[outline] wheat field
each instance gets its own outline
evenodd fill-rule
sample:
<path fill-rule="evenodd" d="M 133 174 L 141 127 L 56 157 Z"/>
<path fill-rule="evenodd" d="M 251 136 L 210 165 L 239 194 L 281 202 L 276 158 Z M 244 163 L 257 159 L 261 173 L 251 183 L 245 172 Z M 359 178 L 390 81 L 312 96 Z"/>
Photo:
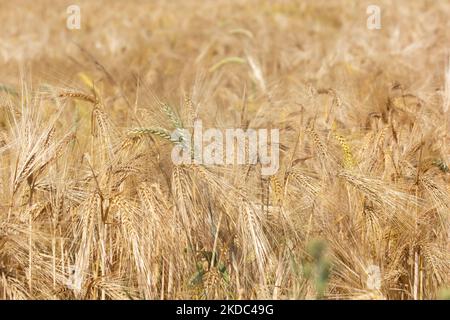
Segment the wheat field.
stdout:
<path fill-rule="evenodd" d="M 352 1 L 174 0 L 24 1 L 0 0 L 0 245 L 0 299 L 442 299 L 450 297 L 450 175 L 450 31 L 450 3 L 446 1 Z M 279 129 L 280 168 L 275 175 L 263 176 L 261 162 L 245 165 L 175 165 L 171 159 L 171 131 L 182 128 L 190 131 L 199 118 L 205 127 L 254 129 L 271 128 Z M 368 29 L 366 8 L 373 3 L 381 8 L 381 29 Z M 80 5 L 80 29 L 67 28 L 68 5 Z"/>

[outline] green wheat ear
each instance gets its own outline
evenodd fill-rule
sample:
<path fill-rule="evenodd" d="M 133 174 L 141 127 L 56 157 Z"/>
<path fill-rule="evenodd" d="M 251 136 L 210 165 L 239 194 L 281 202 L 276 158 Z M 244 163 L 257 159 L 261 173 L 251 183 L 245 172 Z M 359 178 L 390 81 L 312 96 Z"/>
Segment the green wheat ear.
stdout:
<path fill-rule="evenodd" d="M 160 127 L 140 128 L 134 128 L 129 131 L 130 134 L 139 135 L 143 135 L 150 134 L 164 139 L 176 144 L 180 143 L 184 145 L 186 144 L 186 138 L 183 133 L 183 125 L 180 119 L 170 106 L 164 103 L 160 105 L 163 112 L 167 116 L 171 123 L 176 129 L 178 133 L 178 138 L 174 138 L 170 132 L 166 129 Z"/>
<path fill-rule="evenodd" d="M 151 134 L 170 141 L 173 142 L 172 139 L 171 135 L 169 131 L 163 128 L 134 128 L 130 130 L 130 134 L 141 135 Z"/>
<path fill-rule="evenodd" d="M 179 132 L 179 136 L 178 138 L 174 138 L 169 131 L 163 128 L 153 127 L 149 128 L 134 128 L 129 131 L 130 134 L 135 135 L 145 135 L 150 134 L 161 138 L 169 141 L 175 144 L 181 144 L 186 145 L 186 139 L 182 131 L 177 131 Z"/>
<path fill-rule="evenodd" d="M 174 127 L 178 129 L 182 129 L 183 127 L 182 121 L 180 119 L 169 105 L 164 103 L 165 104 L 161 104 L 161 108 L 162 110 L 167 116 L 170 121 Z"/>

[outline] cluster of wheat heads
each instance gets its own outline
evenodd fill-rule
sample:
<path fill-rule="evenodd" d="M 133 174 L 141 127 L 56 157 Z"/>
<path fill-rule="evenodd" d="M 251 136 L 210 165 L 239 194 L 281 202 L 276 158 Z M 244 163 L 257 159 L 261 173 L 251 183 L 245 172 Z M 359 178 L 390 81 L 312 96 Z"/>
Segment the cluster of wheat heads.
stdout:
<path fill-rule="evenodd" d="M 364 6 L 349 9 L 343 2 L 219 1 L 212 2 L 176 1 L 180 8 L 157 1 L 153 5 L 131 1 L 128 7 L 117 1 L 108 6 L 112 13 L 103 17 L 85 11 L 86 28 L 78 34 L 77 45 L 63 53 L 52 35 L 59 19 L 47 17 L 49 38 L 32 37 L 41 56 L 31 61 L 33 75 L 15 85 L 20 75 L 8 65 L 0 70 L 0 273 L 0 299 L 420 299 L 445 298 L 450 283 L 449 216 L 450 208 L 448 131 L 449 121 L 450 73 L 443 44 L 449 40 L 444 27 L 450 8 L 443 3 L 434 7 L 424 1 L 387 11 L 381 33 L 367 33 L 364 20 L 351 12 L 365 12 Z M 280 128 L 280 168 L 275 176 L 262 176 L 260 164 L 216 166 L 172 164 L 170 150 L 184 139 L 174 140 L 170 133 L 179 129 L 191 130 L 194 119 L 201 119 L 206 127 L 235 128 Z M 11 61 L 19 51 L 21 42 L 6 32 L 4 41 L 13 45 L 0 48 L 4 59 Z M 54 64 L 60 70 L 49 80 L 49 71 Z M 91 26 L 97 23 L 107 25 L 108 32 Z M 396 26 L 409 32 L 395 33 Z M 84 9 L 95 5 L 82 2 Z"/>
<path fill-rule="evenodd" d="M 24 92 L 5 101 L 2 112 L 6 126 L 2 132 L 1 209 L 1 295 L 7 299 L 34 298 L 141 299 L 182 298 L 433 298 L 445 287 L 449 276 L 448 227 L 449 194 L 446 177 L 448 171 L 439 153 L 436 138 L 415 134 L 419 126 L 395 124 L 396 113 L 390 112 L 377 118 L 377 124 L 354 137 L 333 126 L 329 131 L 312 123 L 299 125 L 295 129 L 286 121 L 281 123 L 292 138 L 283 142 L 282 167 L 276 176 L 261 176 L 260 165 L 207 167 L 202 165 L 173 165 L 170 160 L 171 130 L 186 124 L 195 117 L 195 103 L 187 97 L 179 109 L 187 111 L 183 119 L 170 105 L 159 103 L 143 110 L 138 126 L 121 129 L 113 122 L 100 97 L 74 91 L 48 92 Z M 66 123 L 71 108 L 85 108 L 85 127 Z M 166 118 L 166 128 L 153 126 L 145 114 L 153 118 Z M 379 271 L 379 280 L 371 280 L 373 267 Z M 320 97 L 320 89 L 311 98 Z"/>

